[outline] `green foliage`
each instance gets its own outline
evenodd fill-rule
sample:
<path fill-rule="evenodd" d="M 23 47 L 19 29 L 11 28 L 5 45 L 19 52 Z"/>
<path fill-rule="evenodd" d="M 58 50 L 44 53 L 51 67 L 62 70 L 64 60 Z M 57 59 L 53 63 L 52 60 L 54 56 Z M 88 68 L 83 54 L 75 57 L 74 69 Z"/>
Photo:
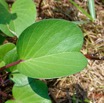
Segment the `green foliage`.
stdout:
<path fill-rule="evenodd" d="M 25 60 L 18 65 L 17 64 L 17 69 L 22 73 L 30 77 L 37 78 L 53 78 L 60 77 L 72 74 L 80 71 L 86 65 L 86 61 L 82 54 L 80 53 L 79 53 L 82 46 L 83 40 L 83 38 L 81 30 L 74 24 L 70 22 L 63 20 L 58 20 L 52 19 L 54 20 L 45 20 L 38 22 L 34 24 L 28 28 L 23 32 L 18 40 L 17 45 L 17 51 L 20 59 Z M 29 41 L 27 42 L 22 42 L 24 41 Z"/>
<path fill-rule="evenodd" d="M 94 0 L 88 0 L 88 7 L 91 15 L 94 21 L 96 19 L 95 12 L 95 5 Z"/>
<path fill-rule="evenodd" d="M 3 59 L 5 62 L 5 64 L 8 64 L 13 62 L 17 60 L 18 60 L 18 56 L 16 47 L 14 48 L 5 54 L 5 55 Z M 11 72 L 17 69 L 16 66 L 13 66 L 9 68 L 6 70 L 9 72 Z"/>
<path fill-rule="evenodd" d="M 0 35 L 0 45 L 4 43 L 2 42 L 4 42 L 5 38 L 4 36 Z"/>
<path fill-rule="evenodd" d="M 88 0 L 88 7 L 89 7 L 90 14 L 87 12 L 81 7 L 77 5 L 77 3 L 74 2 L 73 0 L 69 0 L 78 10 L 81 11 L 84 15 L 86 15 L 91 21 L 94 21 L 95 20 L 95 7 L 94 7 L 94 0 Z M 90 14 L 92 14 L 90 15 Z"/>
<path fill-rule="evenodd" d="M 50 99 L 48 95 L 48 91 L 47 93 L 48 90 L 46 84 L 39 80 L 34 80 L 36 79 L 29 78 L 23 75 L 18 73 L 19 74 L 13 74 L 14 79 L 13 79 L 15 83 L 15 84 L 12 91 L 13 93 L 14 98 L 15 98 L 14 100 L 10 100 L 5 103 L 31 103 L 29 102 L 34 103 L 51 103 Z"/>
<path fill-rule="evenodd" d="M 24 86 L 34 81 L 34 79 L 30 79 L 26 76 L 22 74 L 21 74 L 17 71 L 15 71 L 11 73 L 10 78 L 13 82 L 14 80 L 15 86 Z M 28 79 L 29 79 L 29 80 L 28 81 Z"/>
<path fill-rule="evenodd" d="M 15 45 L 11 43 L 6 43 L 8 44 L 1 45 L 0 48 L 0 59 L 4 59 L 3 58 L 7 52 L 9 52 L 11 50 L 15 47 Z"/>
<path fill-rule="evenodd" d="M 71 22 L 65 20 L 57 19 L 50 19 L 44 20 L 34 23 L 34 21 L 36 17 L 36 9 L 34 4 L 32 0 L 16 0 L 11 9 L 11 11 L 9 11 L 8 6 L 4 0 L 0 0 L 0 28 L 2 32 L 9 36 L 14 36 L 15 34 L 18 38 L 18 42 L 15 45 L 11 43 L 3 44 L 2 36 L 0 36 L 0 40 L 2 45 L 0 47 L 0 70 L 3 65 L 6 68 L 7 72 L 10 72 L 10 78 L 15 84 L 12 91 L 14 100 L 9 100 L 5 103 L 35 103 L 51 103 L 51 101 L 48 95 L 48 92 L 46 84 L 39 80 L 36 80 L 36 78 L 42 78 L 46 79 L 60 77 L 67 76 L 79 72 L 87 65 L 87 61 L 86 59 L 80 51 L 81 48 L 83 43 L 83 36 L 82 32 L 79 27 L 75 24 Z M 16 62 L 19 61 L 21 62 Z"/>
<path fill-rule="evenodd" d="M 33 1 L 31 0 L 16 0 L 11 9 L 11 11 L 8 10 L 7 8 L 8 8 L 6 4 L 5 6 L 5 2 L 1 0 L 0 3 L 0 8 L 2 11 L 1 10 L 0 15 L 2 15 L 2 17 L 0 17 L 0 28 L 6 35 L 10 36 L 14 36 L 14 35 L 18 37 L 19 37 L 19 36 L 23 31 L 24 30 L 29 26 L 35 22 L 36 14 L 36 9 Z"/>

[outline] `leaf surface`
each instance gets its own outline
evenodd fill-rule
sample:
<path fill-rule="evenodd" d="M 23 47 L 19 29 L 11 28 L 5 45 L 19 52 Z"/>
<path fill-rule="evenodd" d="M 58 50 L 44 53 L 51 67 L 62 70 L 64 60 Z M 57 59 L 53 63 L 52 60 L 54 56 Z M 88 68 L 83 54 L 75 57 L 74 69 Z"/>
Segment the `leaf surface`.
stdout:
<path fill-rule="evenodd" d="M 6 0 L 0 0 L 0 30 L 9 36 L 13 36 L 13 35 L 9 30 L 9 24 L 11 23 L 12 19 L 12 15 L 9 11 L 9 9 L 8 4 L 4 1 Z"/>
<path fill-rule="evenodd" d="M 16 61 L 17 59 L 18 61 L 18 57 L 17 50 L 18 49 L 14 48 L 7 53 L 5 55 L 3 59 L 7 65 L 8 64 L 9 64 Z M 15 70 L 16 70 L 16 65 L 11 67 L 5 70 L 9 71 L 7 72 L 11 72 Z"/>
<path fill-rule="evenodd" d="M 93 0 L 88 0 L 88 7 L 91 15 L 94 21 L 96 19 L 95 8 L 95 1 Z"/>
<path fill-rule="evenodd" d="M 46 84 L 45 85 L 42 81 L 36 80 L 33 81 L 33 82 L 24 86 L 19 86 L 19 87 L 14 85 L 12 92 L 13 92 L 14 100 L 9 100 L 5 103 L 51 103 L 50 99 L 48 95 L 48 90 Z"/>
<path fill-rule="evenodd" d="M 4 61 L 0 61 L 0 67 L 1 67 L 5 66 L 5 62 Z"/>
<path fill-rule="evenodd" d="M 15 46 L 15 45 L 11 43 L 7 43 L 5 44 L 0 46 L 0 59 L 4 59 L 3 58 L 7 52 L 8 52 L 14 48 Z"/>
<path fill-rule="evenodd" d="M 11 9 L 10 17 L 9 18 L 11 19 L 5 19 L 7 20 L 6 23 L 2 24 L 4 23 L 0 24 L 0 28 L 6 35 L 10 36 L 14 36 L 14 35 L 18 37 L 19 37 L 20 34 L 29 26 L 35 22 L 36 16 L 36 8 L 34 2 L 31 0 L 16 0 L 13 5 Z M 1 13 L 5 15 L 4 17 L 2 14 L 3 18 L 8 16 L 7 13 Z"/>
<path fill-rule="evenodd" d="M 5 39 L 5 37 L 1 35 L 0 36 L 0 45 L 2 45 Z"/>
<path fill-rule="evenodd" d="M 15 84 L 15 86 L 23 86 L 27 85 L 32 82 L 34 81 L 34 79 L 30 79 L 26 76 L 22 74 L 18 73 L 20 72 L 15 71 L 11 73 L 10 78 Z"/>
<path fill-rule="evenodd" d="M 7 9 L 9 8 L 7 2 L 6 4 L 5 0 L 0 0 L 0 4 L 2 4 L 5 8 L 5 9 L 9 10 Z"/>
<path fill-rule="evenodd" d="M 17 44 L 17 51 L 20 59 L 24 60 L 24 61 L 17 65 L 18 70 L 25 75 L 35 78 L 53 78 L 70 75 L 80 71 L 81 70 L 86 66 L 87 62 L 85 58 L 80 52 L 80 50 L 82 46 L 83 41 L 83 37 L 82 33 L 80 29 L 77 25 L 70 22 L 63 20 L 59 20 L 53 19 L 51 20 L 44 20 L 36 23 L 31 26 L 24 31 L 20 37 Z"/>

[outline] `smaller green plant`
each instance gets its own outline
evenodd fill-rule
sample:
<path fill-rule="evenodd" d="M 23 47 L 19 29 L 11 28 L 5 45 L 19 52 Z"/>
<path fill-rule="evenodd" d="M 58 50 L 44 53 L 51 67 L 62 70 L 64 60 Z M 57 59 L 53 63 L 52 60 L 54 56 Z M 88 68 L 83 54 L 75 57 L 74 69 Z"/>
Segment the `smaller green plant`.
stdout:
<path fill-rule="evenodd" d="M 18 40 L 15 46 L 13 43 L 8 43 L 0 45 L 0 72 L 4 71 L 4 70 L 10 73 L 10 79 L 14 81 L 13 91 L 12 89 L 13 97 L 15 99 L 6 101 L 6 103 L 32 103 L 30 102 L 37 103 L 51 103 L 51 100 L 48 95 L 48 90 L 46 84 L 41 81 L 40 79 L 46 79 L 57 78 L 74 74 L 81 71 L 87 64 L 87 60 L 86 59 L 80 51 L 81 48 L 83 43 L 83 35 L 81 29 L 75 24 L 71 22 L 65 20 L 59 19 L 50 19 L 44 20 L 34 23 L 34 21 L 33 21 L 36 17 L 35 6 L 32 0 L 16 0 L 13 5 L 11 10 L 12 14 L 7 12 L 9 12 L 7 8 L 7 3 L 2 0 L 0 0 L 0 4 L 2 9 L 2 11 L 7 11 L 5 12 L 0 12 L 0 15 L 5 15 L 7 19 L 7 21 L 4 20 L 6 19 L 0 19 L 0 30 L 9 36 L 17 36 Z M 12 16 L 14 13 L 16 16 L 14 19 Z M 8 20 L 8 15 L 10 15 L 9 18 Z"/>
<path fill-rule="evenodd" d="M 83 9 L 83 8 L 77 5 L 78 4 L 73 1 L 73 0 L 69 0 L 76 8 L 84 14 L 92 21 L 94 21 L 96 18 L 95 14 L 96 16 L 95 11 L 95 7 L 94 0 L 88 0 L 88 7 L 90 14 Z"/>

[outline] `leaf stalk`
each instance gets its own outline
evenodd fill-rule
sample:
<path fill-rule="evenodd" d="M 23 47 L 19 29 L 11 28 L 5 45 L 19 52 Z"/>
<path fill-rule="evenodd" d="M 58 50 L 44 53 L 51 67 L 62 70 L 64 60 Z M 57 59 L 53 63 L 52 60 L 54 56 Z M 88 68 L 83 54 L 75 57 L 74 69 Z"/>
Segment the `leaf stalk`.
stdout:
<path fill-rule="evenodd" d="M 6 65 L 7 66 L 4 66 L 0 68 L 0 72 L 1 72 L 7 69 L 8 68 L 9 68 L 18 64 L 21 62 L 23 62 L 23 60 L 18 60 L 16 61 L 11 63 Z"/>

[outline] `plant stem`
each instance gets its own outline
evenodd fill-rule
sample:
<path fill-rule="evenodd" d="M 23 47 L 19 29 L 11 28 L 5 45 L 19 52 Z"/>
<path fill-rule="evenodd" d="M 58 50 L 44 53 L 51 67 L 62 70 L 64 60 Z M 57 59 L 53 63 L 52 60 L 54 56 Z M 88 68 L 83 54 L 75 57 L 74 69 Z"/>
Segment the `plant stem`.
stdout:
<path fill-rule="evenodd" d="M 38 8 L 39 10 L 39 14 L 41 14 L 42 10 L 41 6 L 43 1 L 44 0 L 40 0 Z"/>
<path fill-rule="evenodd" d="M 6 70 L 8 68 L 16 65 L 23 61 L 24 60 L 20 60 L 16 61 L 7 65 L 0 68 L 0 72 Z"/>
<path fill-rule="evenodd" d="M 104 60 L 104 57 L 102 57 L 100 58 L 90 54 L 85 54 L 84 56 L 89 59 L 92 60 Z"/>

